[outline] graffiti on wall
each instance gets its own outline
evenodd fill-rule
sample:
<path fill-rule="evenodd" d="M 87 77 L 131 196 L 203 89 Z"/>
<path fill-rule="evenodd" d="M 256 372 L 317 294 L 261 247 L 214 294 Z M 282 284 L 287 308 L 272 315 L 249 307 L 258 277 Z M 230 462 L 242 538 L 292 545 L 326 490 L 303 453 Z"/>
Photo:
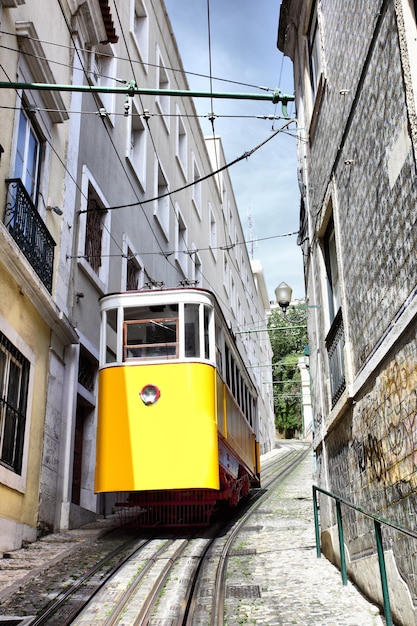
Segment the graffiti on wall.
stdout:
<path fill-rule="evenodd" d="M 417 476 L 415 470 L 417 463 L 417 367 L 415 354 L 408 354 L 415 344 L 408 344 L 397 358 L 391 361 L 376 379 L 372 390 L 361 399 L 355 406 L 352 435 L 352 447 L 359 471 L 366 483 L 378 482 L 387 487 L 403 481 L 407 482 L 411 491 L 417 489 Z"/>

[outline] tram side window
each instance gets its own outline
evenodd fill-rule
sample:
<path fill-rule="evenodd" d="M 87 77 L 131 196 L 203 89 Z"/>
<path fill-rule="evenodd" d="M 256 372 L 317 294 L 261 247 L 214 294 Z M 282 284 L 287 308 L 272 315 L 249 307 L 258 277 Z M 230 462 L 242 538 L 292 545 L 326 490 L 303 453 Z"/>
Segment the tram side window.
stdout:
<path fill-rule="evenodd" d="M 184 304 L 184 313 L 185 357 L 200 357 L 199 328 L 199 304 Z"/>
<path fill-rule="evenodd" d="M 209 326 L 211 313 L 211 309 L 205 305 L 204 310 L 204 353 L 205 351 L 204 358 L 209 360 L 210 356 L 210 351 L 209 330 Z"/>
<path fill-rule="evenodd" d="M 227 345 L 225 345 L 225 365 L 226 383 L 229 388 L 231 387 L 230 380 L 230 353 L 229 349 Z"/>
<path fill-rule="evenodd" d="M 115 363 L 117 360 L 117 309 L 111 309 L 106 312 L 106 363 Z"/>
<path fill-rule="evenodd" d="M 235 362 L 232 356 L 231 361 L 231 389 L 233 397 L 236 398 L 236 373 Z"/>
<path fill-rule="evenodd" d="M 255 413 L 255 411 L 256 407 L 254 398 L 252 396 L 251 399 L 251 405 L 250 418 L 250 422 L 253 428 L 254 425 Z"/>
<path fill-rule="evenodd" d="M 216 347 L 215 345 L 216 355 L 216 365 L 219 372 L 223 375 L 222 351 L 221 349 L 222 341 L 222 337 L 221 330 L 216 317 L 215 332 L 215 341 Z"/>

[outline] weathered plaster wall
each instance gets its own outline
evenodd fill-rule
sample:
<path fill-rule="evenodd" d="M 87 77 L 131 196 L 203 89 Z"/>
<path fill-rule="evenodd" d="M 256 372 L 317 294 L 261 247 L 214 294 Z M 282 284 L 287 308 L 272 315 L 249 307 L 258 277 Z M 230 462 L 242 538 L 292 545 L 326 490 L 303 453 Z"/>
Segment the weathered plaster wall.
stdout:
<path fill-rule="evenodd" d="M 380 515 L 410 529 L 416 529 L 417 500 L 417 475 L 415 470 L 417 458 L 417 335 L 415 328 L 402 338 L 401 343 L 380 370 L 340 423 L 326 438 L 329 490 L 345 497 L 364 509 Z M 351 559 L 355 560 L 375 552 L 375 535 L 372 521 L 350 510 L 344 509 L 344 526 Z M 394 531 L 385 530 L 384 535 L 385 545 L 391 548 L 400 574 L 407 582 L 413 595 L 417 597 L 417 561 L 413 541 Z M 333 520 L 328 509 L 326 523 L 332 524 Z M 323 465 L 323 456 L 319 455 L 320 473 Z"/>

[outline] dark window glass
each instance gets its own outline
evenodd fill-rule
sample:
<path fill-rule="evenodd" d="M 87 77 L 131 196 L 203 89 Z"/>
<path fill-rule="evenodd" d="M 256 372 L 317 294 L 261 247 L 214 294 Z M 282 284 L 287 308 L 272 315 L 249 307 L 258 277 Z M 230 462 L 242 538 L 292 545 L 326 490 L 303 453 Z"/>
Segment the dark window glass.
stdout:
<path fill-rule="evenodd" d="M 28 383 L 29 377 L 29 362 L 5 336 L 0 331 L 0 462 L 16 473 L 21 473 L 26 416 Z"/>

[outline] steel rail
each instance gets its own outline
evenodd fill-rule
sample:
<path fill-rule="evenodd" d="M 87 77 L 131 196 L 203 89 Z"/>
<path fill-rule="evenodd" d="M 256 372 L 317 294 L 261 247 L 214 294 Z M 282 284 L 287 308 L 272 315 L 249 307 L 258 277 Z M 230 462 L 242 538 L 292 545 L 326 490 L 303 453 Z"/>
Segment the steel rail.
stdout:
<path fill-rule="evenodd" d="M 129 541 L 125 542 L 113 550 L 99 561 L 94 567 L 89 570 L 73 584 L 62 594 L 39 616 L 34 619 L 29 626 L 44 626 L 48 621 L 68 600 L 72 596 L 95 574 L 109 562 L 113 558 L 122 552 L 133 543 L 137 543 L 137 539 L 129 539 Z M 125 562 L 131 558 L 133 554 L 139 551 L 150 540 L 141 540 L 139 544 L 129 551 L 128 555 L 113 568 L 110 571 L 104 578 L 101 586 L 105 584 L 110 578 Z M 72 609 L 65 622 L 62 622 L 61 626 L 71 623 L 75 618 L 84 608 L 84 603 Z M 98 590 L 97 588 L 94 593 Z"/>
<path fill-rule="evenodd" d="M 110 615 L 103 616 L 102 626 L 113 626 L 119 622 L 121 614 L 128 609 L 133 614 L 131 618 L 136 626 L 149 623 L 157 601 L 173 569 L 186 549 L 190 544 L 191 538 L 186 537 L 171 556 L 167 555 L 166 562 L 160 571 L 155 573 L 152 587 L 144 602 L 139 595 L 142 582 L 159 560 L 163 557 L 163 553 L 174 543 L 175 539 L 170 539 L 152 555 L 144 566 L 129 584 L 128 588 L 120 592 L 120 597 L 114 604 Z M 259 489 L 250 496 L 244 506 L 244 514 L 227 539 L 218 562 L 214 582 L 214 589 L 211 615 L 207 617 L 207 624 L 218 626 L 223 625 L 227 563 L 231 548 L 239 531 L 249 518 L 270 494 L 264 491 L 278 481 L 284 478 L 308 450 L 293 450 L 281 453 L 275 460 L 266 464 L 265 488 Z M 206 537 L 207 541 L 193 556 L 195 563 L 185 589 L 178 614 L 172 618 L 172 623 L 178 626 L 192 626 L 197 607 L 198 592 L 200 588 L 204 567 L 216 541 L 233 522 L 229 517 L 226 521 L 220 522 L 211 527 Z M 94 589 L 87 600 L 79 603 L 60 620 L 61 626 L 71 624 L 79 616 L 83 619 L 88 619 L 88 611 L 92 600 L 109 582 L 117 572 L 122 576 L 123 568 L 151 539 L 141 540 L 140 545 L 129 551 L 128 555 L 112 569 Z M 32 622 L 30 626 L 44 626 L 53 617 L 71 596 L 108 561 L 115 556 L 131 542 L 126 543 L 113 551 L 91 569 L 54 602 L 44 614 Z M 273 479 L 269 479 L 271 468 L 274 473 Z M 100 595 L 95 602 L 101 602 Z M 138 604 L 137 610 L 134 603 Z"/>
<path fill-rule="evenodd" d="M 143 579 L 161 555 L 168 550 L 168 548 L 172 545 L 174 540 L 171 539 L 161 546 L 149 560 L 143 568 L 133 580 L 128 588 L 124 592 L 113 608 L 112 612 L 102 626 L 112 626 L 118 622 L 122 613 L 129 602 L 136 592 Z"/>
<path fill-rule="evenodd" d="M 192 626 L 193 622 L 194 614 L 197 602 L 197 591 L 203 565 L 204 561 L 217 538 L 220 532 L 224 530 L 230 523 L 230 519 L 224 524 L 218 524 L 217 528 L 212 530 L 215 534 L 206 545 L 199 558 L 199 563 L 189 583 L 180 608 L 180 612 L 175 620 L 176 626 Z M 277 467 L 288 466 L 289 458 L 293 458 L 296 453 L 293 449 L 280 455 L 279 459 L 270 460 L 261 466 L 261 472 L 271 468 L 277 469 Z"/>
<path fill-rule="evenodd" d="M 182 554 L 188 546 L 190 541 L 189 539 L 184 539 L 171 558 L 169 559 L 156 580 L 141 610 L 138 614 L 132 626 L 141 626 L 148 623 L 149 617 L 163 587 L 171 571 L 180 555 Z"/>

